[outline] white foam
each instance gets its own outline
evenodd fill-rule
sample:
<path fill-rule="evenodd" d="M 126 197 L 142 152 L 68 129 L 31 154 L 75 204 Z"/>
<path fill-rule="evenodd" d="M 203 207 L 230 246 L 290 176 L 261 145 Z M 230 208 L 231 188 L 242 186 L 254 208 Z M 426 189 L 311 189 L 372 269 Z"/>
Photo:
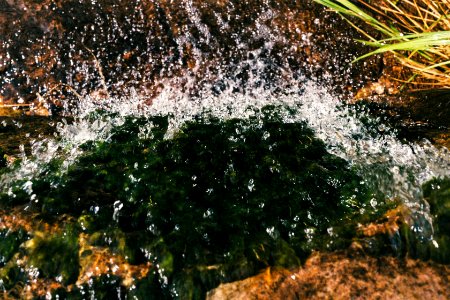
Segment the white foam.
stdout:
<path fill-rule="evenodd" d="M 271 90 L 260 88 L 253 88 L 243 93 L 233 92 L 232 85 L 220 95 L 215 95 L 210 92 L 203 92 L 198 98 L 192 98 L 177 92 L 176 88 L 169 84 L 155 100 L 148 110 L 149 114 L 169 114 L 174 116 L 171 123 L 173 131 L 187 120 L 206 112 L 210 115 L 223 119 L 234 118 L 247 118 L 255 114 L 255 110 L 249 108 L 259 109 L 266 105 L 283 105 L 297 110 L 296 114 L 284 114 L 284 122 L 297 122 L 306 121 L 315 132 L 317 137 L 325 142 L 330 152 L 348 161 L 359 168 L 363 172 L 376 172 L 383 168 L 383 172 L 390 173 L 382 175 L 377 183 L 380 189 L 385 189 L 389 197 L 404 197 L 404 193 L 413 192 L 410 200 L 419 196 L 420 192 L 416 190 L 420 185 L 434 177 L 450 175 L 450 158 L 449 151 L 445 148 L 438 149 L 426 140 L 419 142 L 405 142 L 398 140 L 394 130 L 390 129 L 387 125 L 383 125 L 383 132 L 374 137 L 360 120 L 361 115 L 357 116 L 353 108 L 343 105 L 341 101 L 314 82 L 301 80 L 298 87 L 287 86 L 282 93 L 275 93 Z M 414 180 L 407 180 L 408 174 L 413 175 Z M 384 177 L 389 178 L 388 182 L 383 182 Z M 372 174 L 375 178 L 378 174 Z"/>
<path fill-rule="evenodd" d="M 258 110 L 267 105 L 280 105 L 291 108 L 297 113 L 283 113 L 284 122 L 306 122 L 315 132 L 317 137 L 325 142 L 330 152 L 348 161 L 358 169 L 362 176 L 376 186 L 388 197 L 398 197 L 412 207 L 421 201 L 421 184 L 434 177 L 450 175 L 450 156 L 448 150 L 435 148 L 428 140 L 418 143 L 398 141 L 394 131 L 384 126 L 384 133 L 373 137 L 368 131 L 352 109 L 342 104 L 338 98 L 328 93 L 325 88 L 310 80 L 299 79 L 295 80 L 291 78 L 278 90 L 252 86 L 236 91 L 235 82 L 224 80 L 226 88 L 219 94 L 212 92 L 213 85 L 207 85 L 195 96 L 191 96 L 179 88 L 180 77 L 162 82 L 164 87 L 159 95 L 153 100 L 153 104 L 149 106 L 136 94 L 120 99 L 114 98 L 98 101 L 88 98 L 80 102 L 76 112 L 77 116 L 72 124 L 59 124 L 58 129 L 58 140 L 36 141 L 33 145 L 33 156 L 24 157 L 20 169 L 3 176 L 0 182 L 5 191 L 16 178 L 29 180 L 41 172 L 45 165 L 58 156 L 65 159 L 61 173 L 82 153 L 79 146 L 88 141 L 109 140 L 112 127 L 122 125 L 125 116 L 138 116 L 171 115 L 167 139 L 185 122 L 199 115 L 206 114 L 222 119 L 237 118 L 245 119 L 255 115 Z M 95 119 L 89 116 L 99 110 L 111 112 Z M 190 86 L 195 79 L 187 76 L 182 80 Z"/>

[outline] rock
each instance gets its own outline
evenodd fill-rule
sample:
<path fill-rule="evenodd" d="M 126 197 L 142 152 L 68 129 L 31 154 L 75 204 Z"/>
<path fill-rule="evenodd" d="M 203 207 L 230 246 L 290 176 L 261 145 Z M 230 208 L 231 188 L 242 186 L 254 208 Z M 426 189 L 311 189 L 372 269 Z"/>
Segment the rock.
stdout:
<path fill-rule="evenodd" d="M 259 275 L 241 281 L 224 284 L 209 292 L 207 296 L 207 300 L 242 299 L 341 299 L 436 299 L 447 299 L 450 294 L 450 266 L 441 265 L 409 259 L 403 260 L 391 257 L 381 257 L 377 258 L 366 256 L 355 256 L 349 253 L 314 253 L 306 262 L 304 267 L 289 271 L 285 269 L 279 270 L 268 269 Z"/>
<path fill-rule="evenodd" d="M 370 253 L 373 255 L 384 255 L 389 254 L 399 257 L 406 257 L 425 260 L 434 260 L 435 262 L 447 264 L 450 262 L 450 180 L 447 176 L 443 178 L 435 178 L 423 185 L 424 195 L 424 206 L 429 206 L 429 213 L 433 219 L 428 219 L 425 215 L 420 212 L 415 212 L 408 208 L 404 205 L 400 205 L 394 209 L 387 211 L 383 217 L 373 222 L 368 223 L 359 226 L 358 233 L 355 237 L 353 247 L 362 249 L 366 253 Z"/>
<path fill-rule="evenodd" d="M 424 196 L 430 206 L 430 212 L 433 217 L 433 222 L 434 232 L 432 246 L 430 244 L 429 257 L 434 260 L 449 264 L 450 262 L 450 177 L 443 177 L 445 178 L 434 179 L 424 184 Z"/>
<path fill-rule="evenodd" d="M 4 2 L 1 7 L 0 34 L 6 42 L 0 46 L 0 57 L 6 58 L 0 64 L 1 75 L 0 96 L 7 102 L 14 102 L 21 97 L 30 102 L 36 99 L 36 92 L 41 92 L 51 102 L 64 96 L 70 101 L 77 101 L 76 93 L 84 96 L 107 86 L 107 94 L 123 96 L 130 87 L 143 94 L 167 79 L 191 73 L 195 69 L 193 76 L 200 85 L 210 76 L 210 82 L 220 84 L 220 73 L 232 78 L 238 77 L 245 84 L 251 73 L 251 65 L 244 61 L 258 59 L 268 63 L 258 74 L 268 82 L 283 80 L 282 68 L 290 68 L 307 76 L 334 82 L 333 88 L 344 92 L 351 82 L 361 83 L 371 79 L 375 81 L 378 71 L 377 58 L 351 65 L 347 63 L 363 52 L 363 46 L 351 40 L 357 33 L 337 16 L 310 0 L 300 2 L 284 1 L 265 3 L 254 0 L 244 2 L 236 0 L 209 2 L 194 0 L 188 5 L 183 1 L 123 1 L 82 1 L 19 0 Z M 263 34 L 254 34 L 263 31 L 278 37 L 273 43 L 268 44 Z M 196 85 L 181 84 L 189 93 L 195 93 Z M 259 51 L 258 58 L 248 52 L 255 50 Z M 239 72 L 236 63 L 243 63 Z M 145 83 L 150 83 L 151 87 L 142 88 Z"/>
<path fill-rule="evenodd" d="M 7 158 L 6 154 L 0 146 L 0 168 L 6 167 L 7 163 Z"/>
<path fill-rule="evenodd" d="M 223 282 L 245 278 L 269 266 L 289 268 L 298 266 L 315 249 L 329 250 L 344 249 L 350 245 L 358 224 L 363 219 L 371 219 L 385 211 L 381 198 L 376 210 L 369 204 L 374 194 L 346 161 L 327 152 L 326 147 L 303 122 L 287 123 L 282 122 L 283 107 L 266 106 L 255 112 L 255 118 L 220 120 L 206 116 L 186 123 L 170 139 L 166 139 L 169 117 L 126 117 L 123 124 L 111 128 L 111 138 L 105 141 L 89 142 L 80 147 L 85 151 L 66 171 L 60 172 L 64 162 L 63 156 L 56 156 L 29 182 L 25 179 L 19 179 L 12 184 L 11 192 L 0 193 L 0 202 L 8 208 L 24 205 L 44 219 L 66 214 L 77 220 L 78 228 L 90 236 L 86 238 L 78 236 L 79 244 L 89 239 L 89 245 L 78 256 L 81 267 L 78 279 L 84 282 L 89 279 L 83 275 L 92 273 L 102 287 L 108 284 L 127 289 L 140 269 L 129 266 L 125 262 L 136 264 L 143 271 L 153 264 L 158 271 L 150 270 L 143 280 L 156 273 L 160 281 L 153 285 L 167 292 L 174 291 L 183 299 L 204 298 L 205 292 Z M 51 263 L 46 269 L 40 257 L 49 257 L 34 249 L 33 245 L 43 245 L 62 250 L 73 245 L 58 235 L 49 235 L 48 241 L 37 235 L 29 241 L 30 259 L 35 259 L 44 278 L 53 277 L 59 270 Z M 113 266 L 111 260 L 129 269 L 119 269 L 113 274 L 109 273 Z M 138 133 L 149 124 L 153 125 L 144 138 Z M 30 196 L 23 187 L 31 182 L 34 196 Z M 114 275 L 114 282 L 105 281 L 103 276 Z M 98 112 L 97 118 L 108 118 L 108 113 Z M 68 275 L 64 280 L 74 284 L 74 279 Z M 111 249 L 112 255 L 106 255 L 105 248 Z M 113 254 L 128 258 L 122 261 Z M 56 181 L 58 188 L 51 188 Z"/>
<path fill-rule="evenodd" d="M 23 114 L 23 111 L 19 109 L 19 106 L 4 106 L 0 105 L 0 117 L 15 117 L 19 116 Z"/>
<path fill-rule="evenodd" d="M 65 216 L 58 218 L 55 223 L 48 223 L 42 220 L 39 215 L 26 212 L 20 209 L 15 209 L 7 212 L 0 209 L 0 277 L 5 297 L 15 295 L 16 298 L 39 298 L 49 294 L 79 298 L 91 283 L 95 282 L 96 292 L 100 293 L 104 290 L 109 290 L 113 284 L 118 288 L 130 289 L 129 295 L 141 295 L 145 293 L 142 289 L 157 292 L 154 274 L 150 274 L 150 270 L 154 271 L 149 262 L 135 265 L 130 264 L 126 258 L 110 245 L 110 247 L 93 245 L 96 234 L 79 233 L 77 225 L 72 218 Z M 98 236 L 104 237 L 102 233 L 96 232 Z"/>
<path fill-rule="evenodd" d="M 78 242 L 78 233 L 72 229 L 66 229 L 63 234 L 61 233 L 56 233 L 50 234 L 47 232 L 41 232 L 37 231 L 33 233 L 33 238 L 29 240 L 24 244 L 24 248 L 28 257 L 26 264 L 28 268 L 36 268 L 42 277 L 50 279 L 60 277 L 58 281 L 67 284 L 73 283 L 77 280 L 79 273 L 79 262 L 78 251 L 79 247 Z"/>

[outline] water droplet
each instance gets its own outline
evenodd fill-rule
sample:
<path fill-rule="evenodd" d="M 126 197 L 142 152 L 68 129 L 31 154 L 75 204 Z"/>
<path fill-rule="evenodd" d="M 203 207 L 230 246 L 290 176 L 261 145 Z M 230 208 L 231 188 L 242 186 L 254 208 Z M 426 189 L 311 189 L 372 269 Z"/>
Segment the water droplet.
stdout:
<path fill-rule="evenodd" d="M 435 248 L 439 248 L 439 245 L 436 240 L 433 239 L 432 242 Z"/>
<path fill-rule="evenodd" d="M 250 179 L 248 183 L 248 188 L 251 193 L 253 191 L 255 186 L 254 184 L 254 180 L 252 179 Z"/>

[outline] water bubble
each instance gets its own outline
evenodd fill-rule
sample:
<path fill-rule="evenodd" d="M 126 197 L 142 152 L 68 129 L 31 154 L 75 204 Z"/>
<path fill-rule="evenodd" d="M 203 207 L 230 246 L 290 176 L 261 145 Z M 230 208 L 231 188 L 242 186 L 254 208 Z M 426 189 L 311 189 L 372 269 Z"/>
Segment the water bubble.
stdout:
<path fill-rule="evenodd" d="M 329 227 L 328 229 L 327 227 L 327 232 L 329 236 L 334 236 L 334 231 L 333 227 Z"/>
<path fill-rule="evenodd" d="M 436 240 L 433 239 L 432 242 L 435 248 L 439 248 L 439 245 Z"/>
<path fill-rule="evenodd" d="M 251 192 L 253 191 L 255 186 L 254 184 L 254 180 L 252 179 L 250 179 L 248 183 L 248 186 L 247 186 L 250 192 Z"/>
<path fill-rule="evenodd" d="M 275 228 L 276 227 L 271 226 L 273 227 L 270 227 L 266 228 L 267 235 L 268 233 L 269 235 L 270 236 L 274 239 L 276 239 L 278 237 L 278 233 Z"/>
<path fill-rule="evenodd" d="M 307 241 L 310 242 L 311 242 L 314 236 L 315 230 L 314 228 L 307 228 L 304 230 L 306 237 Z"/>

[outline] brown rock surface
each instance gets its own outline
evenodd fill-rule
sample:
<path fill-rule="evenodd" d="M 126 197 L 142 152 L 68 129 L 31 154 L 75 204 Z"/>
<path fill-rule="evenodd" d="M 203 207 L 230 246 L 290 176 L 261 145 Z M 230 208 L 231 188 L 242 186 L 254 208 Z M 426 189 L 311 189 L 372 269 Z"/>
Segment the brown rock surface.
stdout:
<path fill-rule="evenodd" d="M 172 84 L 185 93 L 195 95 L 208 84 L 217 94 L 226 89 L 228 79 L 240 89 L 264 86 L 281 89 L 292 81 L 287 78 L 293 74 L 317 79 L 333 91 L 375 103 L 383 110 L 400 111 L 394 117 L 402 119 L 400 126 L 419 132 L 419 140 L 424 137 L 448 146 L 450 104 L 445 95 L 413 98 L 398 93 L 401 85 L 396 79 L 401 78 L 404 71 L 391 55 L 377 56 L 355 63 L 350 61 L 370 50 L 353 40 L 358 37 L 358 32 L 336 14 L 311 1 L 241 1 L 235 0 L 213 1 L 151 1 L 147 0 L 117 1 L 57 0 L 2 0 L 0 4 L 0 105 L 20 102 L 31 103 L 51 102 L 54 107 L 69 107 L 81 97 L 102 95 L 125 96 L 132 88 L 150 104 L 166 85 Z M 46 114 L 38 110 L 35 114 Z M 258 70 L 255 65 L 263 65 Z"/>
<path fill-rule="evenodd" d="M 294 271 L 268 269 L 259 275 L 240 281 L 221 285 L 208 293 L 207 299 L 211 300 L 224 299 L 322 299 L 450 299 L 450 266 L 441 265 L 409 259 L 400 260 L 393 257 L 384 257 L 376 258 L 360 255 L 354 256 L 347 253 L 314 253 L 306 262 L 305 266 Z"/>
<path fill-rule="evenodd" d="M 244 84 L 250 75 L 252 55 L 265 64 L 263 76 L 271 82 L 282 80 L 282 69 L 287 68 L 334 83 L 334 88 L 341 91 L 356 86 L 368 79 L 374 80 L 379 74 L 378 58 L 355 64 L 348 63 L 363 52 L 363 47 L 352 40 L 355 33 L 347 23 L 311 0 L 301 1 L 272 1 L 268 2 L 227 0 L 223 1 L 140 1 L 134 0 L 130 1 L 42 0 L 2 0 L 0 4 L 0 95 L 9 104 L 21 98 L 27 101 L 34 101 L 37 91 L 46 98 L 74 98 L 74 92 L 85 96 L 106 85 L 112 94 L 123 94 L 125 89 L 133 87 L 143 94 L 149 93 L 165 79 L 190 74 L 201 84 L 206 81 L 215 82 L 220 85 L 220 76 L 225 75 L 236 79 Z M 248 62 L 243 64 L 242 69 L 236 68 L 236 62 Z M 189 89 L 186 83 L 180 82 L 180 88 Z M 63 83 L 66 89 L 55 89 Z"/>

